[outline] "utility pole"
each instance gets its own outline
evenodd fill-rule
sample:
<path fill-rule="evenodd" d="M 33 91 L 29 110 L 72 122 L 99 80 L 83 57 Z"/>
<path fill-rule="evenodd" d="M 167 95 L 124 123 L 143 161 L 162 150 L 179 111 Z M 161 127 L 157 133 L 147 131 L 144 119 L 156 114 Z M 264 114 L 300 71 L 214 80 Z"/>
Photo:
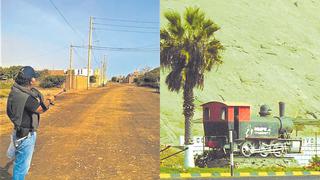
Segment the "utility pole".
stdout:
<path fill-rule="evenodd" d="M 87 89 L 89 89 L 90 83 L 90 73 L 91 63 L 91 59 L 92 43 L 92 36 L 93 22 L 93 18 L 94 17 L 90 16 L 90 20 L 88 21 L 90 21 L 89 30 L 89 35 L 88 50 L 88 57 L 87 72 Z"/>
<path fill-rule="evenodd" d="M 70 57 L 69 61 L 70 59 L 69 64 L 69 89 L 72 89 L 72 67 L 73 53 L 73 47 L 71 43 L 70 48 L 70 55 L 69 59 Z"/>
<path fill-rule="evenodd" d="M 100 86 L 103 85 L 103 64 L 104 66 L 103 61 L 101 61 L 100 73 L 99 80 Z"/>
<path fill-rule="evenodd" d="M 107 62 L 106 55 L 104 57 L 104 62 L 103 75 L 103 86 L 105 84 L 106 78 L 107 65 L 106 62 Z"/>
<path fill-rule="evenodd" d="M 106 79 L 108 78 L 107 74 L 108 70 L 107 64 L 107 60 L 106 58 L 105 65 L 105 74 L 104 72 L 105 82 L 109 81 Z"/>

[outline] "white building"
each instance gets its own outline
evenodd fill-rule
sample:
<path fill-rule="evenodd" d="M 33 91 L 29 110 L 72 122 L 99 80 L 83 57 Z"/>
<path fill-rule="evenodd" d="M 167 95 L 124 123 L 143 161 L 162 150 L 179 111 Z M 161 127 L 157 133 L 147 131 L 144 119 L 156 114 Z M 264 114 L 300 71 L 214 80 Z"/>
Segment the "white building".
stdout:
<path fill-rule="evenodd" d="M 74 69 L 75 76 L 76 75 L 87 76 L 88 71 L 87 70 L 86 68 L 81 68 L 83 69 Z M 94 72 L 91 68 L 90 70 L 90 74 L 88 75 L 93 76 L 94 74 Z"/>

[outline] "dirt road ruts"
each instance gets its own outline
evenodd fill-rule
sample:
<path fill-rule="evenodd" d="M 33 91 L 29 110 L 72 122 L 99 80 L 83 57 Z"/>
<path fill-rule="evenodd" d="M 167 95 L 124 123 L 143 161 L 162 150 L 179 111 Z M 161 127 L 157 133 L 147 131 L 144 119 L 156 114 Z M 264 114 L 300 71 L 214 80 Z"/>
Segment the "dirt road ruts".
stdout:
<path fill-rule="evenodd" d="M 120 84 L 111 84 L 104 88 L 91 89 L 87 91 L 76 92 L 63 95 L 58 98 L 55 106 L 46 114 L 42 117 L 31 168 L 26 179 L 159 179 L 159 95 L 152 89 Z M 8 169 L 9 174 L 4 174 L 6 171 L 5 166 L 8 161 L 5 154 L 9 141 L 9 134 L 1 135 L 0 158 L 2 176 L 10 177 L 12 167 Z"/>

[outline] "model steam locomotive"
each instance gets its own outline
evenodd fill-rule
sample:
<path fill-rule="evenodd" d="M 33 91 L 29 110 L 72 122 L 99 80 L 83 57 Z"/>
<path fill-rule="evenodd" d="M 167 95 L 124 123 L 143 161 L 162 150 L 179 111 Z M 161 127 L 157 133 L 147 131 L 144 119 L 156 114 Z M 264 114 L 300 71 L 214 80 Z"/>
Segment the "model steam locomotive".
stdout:
<path fill-rule="evenodd" d="M 302 141 L 299 139 L 293 139 L 290 137 L 294 126 L 292 118 L 284 116 L 285 106 L 283 102 L 279 102 L 279 110 L 280 114 L 279 117 L 271 116 L 271 109 L 266 105 L 261 105 L 259 114 L 261 115 L 251 119 L 250 110 L 250 105 L 245 104 L 220 102 L 212 101 L 214 102 L 209 102 L 202 105 L 203 109 L 204 141 L 205 149 L 210 149 L 205 152 L 207 158 L 209 157 L 214 158 L 219 156 L 216 154 L 222 153 L 226 155 L 230 150 L 229 135 L 229 131 L 232 130 L 234 146 L 233 151 L 238 152 L 245 157 L 249 157 L 253 155 L 258 155 L 262 157 L 266 157 L 270 155 L 277 157 L 282 157 L 287 153 L 300 153 Z"/>

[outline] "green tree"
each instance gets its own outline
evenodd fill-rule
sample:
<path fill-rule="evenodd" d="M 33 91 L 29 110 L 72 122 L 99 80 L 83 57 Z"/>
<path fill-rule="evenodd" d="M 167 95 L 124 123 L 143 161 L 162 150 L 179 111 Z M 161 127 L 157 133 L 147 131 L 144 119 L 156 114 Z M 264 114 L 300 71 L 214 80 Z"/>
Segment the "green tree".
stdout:
<path fill-rule="evenodd" d="M 191 123 L 194 113 L 194 95 L 193 88 L 198 88 L 203 89 L 204 83 L 204 77 L 205 73 L 211 70 L 214 66 L 222 63 L 222 59 L 220 55 L 223 48 L 222 44 L 214 37 L 214 33 L 220 29 L 212 20 L 205 17 L 205 13 L 198 8 L 192 7 L 187 7 L 182 17 L 177 11 L 167 11 L 164 15 L 168 22 L 160 31 L 161 59 L 161 67 L 170 71 L 165 81 L 170 91 L 179 92 L 182 88 L 183 92 L 183 114 L 185 118 L 185 145 L 191 144 L 191 129 L 192 125 Z"/>
<path fill-rule="evenodd" d="M 117 77 L 112 77 L 111 80 L 112 82 L 116 82 L 117 81 Z"/>
<path fill-rule="evenodd" d="M 0 67 L 0 74 L 3 74 L 1 75 L 9 79 L 15 79 L 15 78 L 19 71 L 22 67 L 23 66 L 12 66 L 8 67 Z"/>
<path fill-rule="evenodd" d="M 47 76 L 43 79 L 40 82 L 40 87 L 44 88 L 61 87 L 65 81 L 65 79 L 66 77 L 62 75 L 50 75 L 52 76 Z"/>
<path fill-rule="evenodd" d="M 95 76 L 90 76 L 90 83 L 96 83 L 97 79 L 97 77 Z"/>

